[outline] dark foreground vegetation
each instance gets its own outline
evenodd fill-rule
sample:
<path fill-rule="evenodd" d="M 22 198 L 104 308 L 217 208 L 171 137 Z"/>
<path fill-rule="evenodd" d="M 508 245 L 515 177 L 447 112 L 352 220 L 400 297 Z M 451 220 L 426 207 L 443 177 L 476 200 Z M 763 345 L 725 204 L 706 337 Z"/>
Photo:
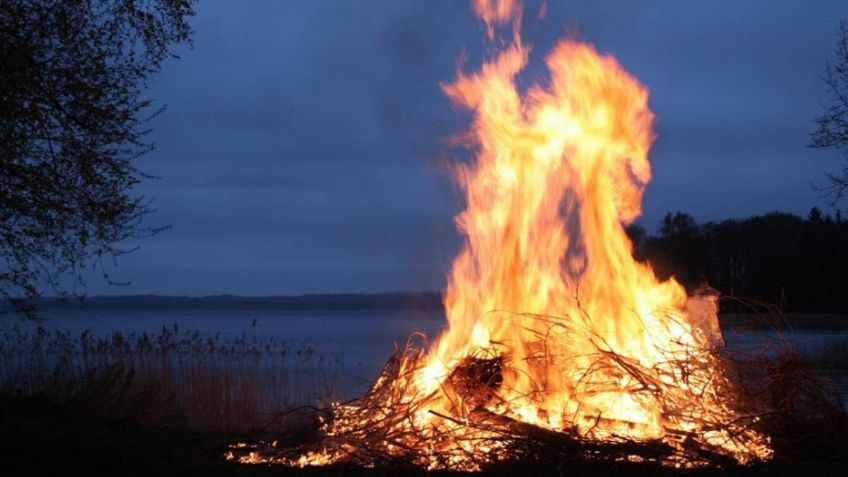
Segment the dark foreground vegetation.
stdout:
<path fill-rule="evenodd" d="M 227 444 L 237 439 L 244 439 L 246 435 L 217 432 L 198 432 L 184 426 L 163 427 L 135 422 L 128 422 L 78 403 L 57 402 L 49 396 L 22 396 L 3 392 L 0 396 L 0 444 L 4 458 L 3 475 L 10 476 L 48 475 L 175 476 L 199 475 L 208 476 L 324 476 L 371 475 L 393 476 L 456 475 L 448 472 L 428 473 L 416 468 L 401 466 L 379 469 L 336 467 L 308 469 L 290 469 L 278 466 L 248 466 L 225 461 L 220 457 Z M 644 475 L 691 476 L 735 475 L 746 476 L 836 476 L 848 473 L 848 462 L 822 459 L 808 462 L 779 462 L 747 469 L 684 471 L 634 465 L 593 465 L 576 463 L 550 464 L 534 462 L 518 462 L 492 468 L 478 475 L 530 476 L 565 475 L 592 476 Z"/>

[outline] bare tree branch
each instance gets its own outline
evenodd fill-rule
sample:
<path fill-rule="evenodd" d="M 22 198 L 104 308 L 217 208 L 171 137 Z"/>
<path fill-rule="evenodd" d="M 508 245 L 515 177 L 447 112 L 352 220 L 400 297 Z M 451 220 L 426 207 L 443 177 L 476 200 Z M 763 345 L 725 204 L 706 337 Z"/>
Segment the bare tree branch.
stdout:
<path fill-rule="evenodd" d="M 153 211 L 149 200 L 132 193 L 139 181 L 152 177 L 136 169 L 135 159 L 155 149 L 153 144 L 145 140 L 150 120 L 164 109 L 143 96 L 149 77 L 159 71 L 164 60 L 174 57 L 172 45 L 190 42 L 192 32 L 187 21 L 193 14 L 194 0 L 154 0 L 142 2 L 131 0 L 5 0 L 0 3 L 0 312 L 12 310 L 34 317 L 31 302 L 44 288 L 60 295 L 67 294 L 62 285 L 69 286 L 76 295 L 86 263 L 101 266 L 104 260 L 132 251 L 123 245 L 127 239 L 150 235 L 162 229 L 142 227 L 143 218 Z"/>
<path fill-rule="evenodd" d="M 823 106 L 824 111 L 815 121 L 818 127 L 811 135 L 809 146 L 816 148 L 837 148 L 847 157 L 841 171 L 837 173 L 830 173 L 826 175 L 827 180 L 825 184 L 814 186 L 821 192 L 823 197 L 829 197 L 831 206 L 836 206 L 848 191 L 848 22 L 842 21 L 839 26 L 837 46 L 834 51 L 837 61 L 833 64 L 828 63 L 823 80 L 827 87 L 830 98 L 830 103 Z"/>

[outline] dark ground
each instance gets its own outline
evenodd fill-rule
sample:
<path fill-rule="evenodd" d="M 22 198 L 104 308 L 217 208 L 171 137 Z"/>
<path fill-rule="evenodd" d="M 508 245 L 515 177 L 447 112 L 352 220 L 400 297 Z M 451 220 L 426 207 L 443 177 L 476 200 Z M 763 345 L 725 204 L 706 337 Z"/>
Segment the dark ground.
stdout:
<path fill-rule="evenodd" d="M 174 476 L 198 475 L 211 476 L 281 476 L 403 475 L 407 476 L 432 475 L 416 469 L 402 468 L 375 470 L 343 468 L 290 469 L 279 466 L 247 466 L 225 461 L 222 456 L 228 444 L 246 437 L 242 435 L 192 432 L 181 428 L 160 428 L 117 422 L 58 404 L 46 398 L 5 395 L 0 395 L 0 456 L 4 461 L 2 474 L 6 476 L 31 475 L 96 475 L 129 476 L 141 475 Z M 609 476 L 616 475 L 692 475 L 697 476 L 720 475 L 771 476 L 848 475 L 848 462 L 820 461 L 813 463 L 774 463 L 749 469 L 732 469 L 683 472 L 649 467 L 611 465 L 593 466 L 542 467 L 522 463 L 491 469 L 478 475 L 511 475 L 515 476 L 570 475 Z M 433 475 L 457 475 L 452 473 L 438 473 Z"/>

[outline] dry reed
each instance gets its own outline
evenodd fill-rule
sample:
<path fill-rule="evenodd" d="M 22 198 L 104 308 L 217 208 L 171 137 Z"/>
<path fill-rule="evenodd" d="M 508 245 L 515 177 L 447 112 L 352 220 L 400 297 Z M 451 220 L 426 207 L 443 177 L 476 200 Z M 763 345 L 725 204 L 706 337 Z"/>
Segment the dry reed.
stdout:
<path fill-rule="evenodd" d="M 40 327 L 30 332 L 16 326 L 0 331 L 0 392 L 21 395 L 44 396 L 100 414 L 108 414 L 111 419 L 155 426 L 181 426 L 200 431 L 233 432 L 279 431 L 291 422 L 278 417 L 292 407 L 323 402 L 337 390 L 333 373 L 341 363 L 317 356 L 313 348 L 303 345 L 294 347 L 271 338 L 261 339 L 245 335 L 235 338 L 203 335 L 195 330 L 182 332 L 175 326 L 162 328 L 159 334 L 124 334 L 117 332 L 107 336 L 96 336 L 88 331 L 77 335 L 59 331 L 49 332 Z"/>

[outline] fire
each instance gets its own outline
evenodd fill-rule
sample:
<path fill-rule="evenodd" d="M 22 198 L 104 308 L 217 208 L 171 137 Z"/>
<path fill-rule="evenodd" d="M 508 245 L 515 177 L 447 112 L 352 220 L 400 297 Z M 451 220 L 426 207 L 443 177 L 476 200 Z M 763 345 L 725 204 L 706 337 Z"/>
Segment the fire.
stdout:
<path fill-rule="evenodd" d="M 490 41 L 496 28 L 512 22 L 512 36 L 477 72 L 460 74 L 442 89 L 455 104 L 472 112 L 474 120 L 466 137 L 475 156 L 473 161 L 455 166 L 455 178 L 466 197 L 466 209 L 455 218 L 465 243 L 450 272 L 444 301 L 449 328 L 431 347 L 409 347 L 388 365 L 366 396 L 351 405 L 337 405 L 323 428 L 326 437 L 321 447 L 284 461 L 290 465 L 322 465 L 341 461 L 370 465 L 381 459 L 403 458 L 427 468 L 474 470 L 484 464 L 513 457 L 515 442 L 523 436 L 563 436 L 588 445 L 659 444 L 663 450 L 655 460 L 673 466 L 698 466 L 726 459 L 742 464 L 770 459 L 769 439 L 752 428 L 756 418 L 736 407 L 735 389 L 718 351 L 723 344 L 714 295 L 689 296 L 676 280 L 658 281 L 648 264 L 636 262 L 624 226 L 640 216 L 642 193 L 651 176 L 648 154 L 654 137 L 654 117 L 648 107 L 648 91 L 611 56 L 598 53 L 590 44 L 562 39 L 545 60 L 550 80 L 520 92 L 515 79 L 527 65 L 530 49 L 518 34 L 521 5 L 511 1 L 473 0 L 474 11 L 485 21 Z M 621 459 L 646 460 L 651 456 L 623 453 Z"/>

